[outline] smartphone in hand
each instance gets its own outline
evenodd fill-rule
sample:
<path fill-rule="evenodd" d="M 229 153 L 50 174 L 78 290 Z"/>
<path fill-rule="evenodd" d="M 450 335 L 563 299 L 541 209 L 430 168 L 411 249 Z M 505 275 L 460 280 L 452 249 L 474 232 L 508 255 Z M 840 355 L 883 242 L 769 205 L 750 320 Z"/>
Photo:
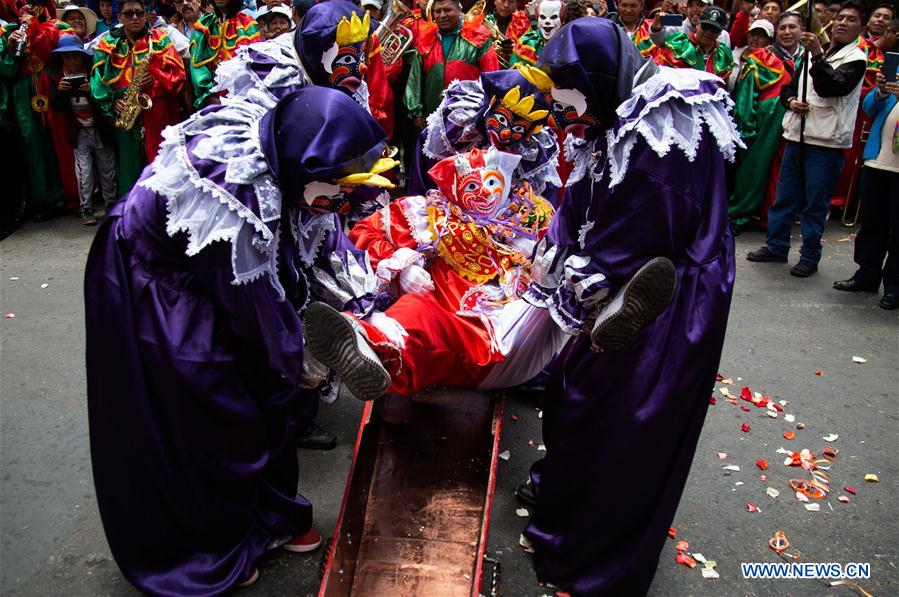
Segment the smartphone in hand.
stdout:
<path fill-rule="evenodd" d="M 895 52 L 886 52 L 884 55 L 884 59 L 882 67 L 882 72 L 885 78 L 888 83 L 897 81 L 897 67 L 899 67 L 899 53 Z"/>
<path fill-rule="evenodd" d="M 678 27 L 682 25 L 684 18 L 684 14 L 673 13 L 662 15 L 661 20 L 661 24 L 665 27 Z"/>

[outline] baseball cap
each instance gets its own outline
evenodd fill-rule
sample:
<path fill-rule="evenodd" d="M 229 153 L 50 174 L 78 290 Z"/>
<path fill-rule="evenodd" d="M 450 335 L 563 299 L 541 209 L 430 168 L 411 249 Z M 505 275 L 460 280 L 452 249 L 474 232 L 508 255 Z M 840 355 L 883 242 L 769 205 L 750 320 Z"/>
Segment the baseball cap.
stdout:
<path fill-rule="evenodd" d="M 752 23 L 749 28 L 749 31 L 757 30 L 761 30 L 765 32 L 768 37 L 773 39 L 775 37 L 774 32 L 774 27 L 768 20 L 764 19 L 758 19 Z"/>
<path fill-rule="evenodd" d="M 273 16 L 278 15 L 285 17 L 287 20 L 292 22 L 292 15 L 291 10 L 286 6 L 280 4 L 269 9 L 264 9 L 257 14 L 256 19 L 258 22 L 265 23 Z"/>
<path fill-rule="evenodd" d="M 719 31 L 723 30 L 727 26 L 728 18 L 726 13 L 722 8 L 715 6 L 710 6 L 704 9 L 700 17 L 699 23 L 705 27 Z"/>
<path fill-rule="evenodd" d="M 371 6 L 377 9 L 381 8 L 383 4 L 383 0 L 361 0 L 361 6 Z"/>

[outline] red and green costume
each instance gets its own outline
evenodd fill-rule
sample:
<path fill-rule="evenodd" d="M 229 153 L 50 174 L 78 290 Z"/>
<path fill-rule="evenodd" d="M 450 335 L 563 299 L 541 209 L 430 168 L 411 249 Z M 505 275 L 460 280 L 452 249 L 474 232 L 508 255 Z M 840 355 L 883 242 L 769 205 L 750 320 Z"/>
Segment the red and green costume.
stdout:
<path fill-rule="evenodd" d="M 183 61 L 171 41 L 161 29 L 150 29 L 149 36 L 151 40 L 148 47 L 148 37 L 144 36 L 132 45 L 124 34 L 106 33 L 97 46 L 94 53 L 94 63 L 91 75 L 91 89 L 103 115 L 113 121 L 117 118 L 114 108 L 116 99 L 122 99 L 132 82 L 134 71 L 139 63 L 149 59 L 148 72 L 152 83 L 142 90 L 154 102 L 150 110 L 144 110 L 131 130 L 116 129 L 119 162 L 118 191 L 120 196 L 130 191 L 145 165 L 155 158 L 162 140 L 162 130 L 167 126 L 175 124 L 180 120 L 178 97 L 185 83 L 185 74 Z"/>
<path fill-rule="evenodd" d="M 539 29 L 533 28 L 516 40 L 513 45 L 513 52 L 510 61 L 510 67 L 520 63 L 534 65 L 538 60 L 546 41 Z"/>
<path fill-rule="evenodd" d="M 744 54 L 743 63 L 733 94 L 735 104 L 733 114 L 747 149 L 740 151 L 735 179 L 735 190 L 729 201 L 728 212 L 733 222 L 740 226 L 759 219 L 759 211 L 764 201 L 770 165 L 781 138 L 781 124 L 785 111 L 779 100 L 782 87 L 789 82 L 790 77 L 782 60 L 767 48 L 759 48 Z"/>
<path fill-rule="evenodd" d="M 482 24 L 483 16 L 462 23 L 461 29 L 444 56 L 441 37 L 437 25 L 423 19 L 418 19 L 417 31 L 413 44 L 415 51 L 407 54 L 410 59 L 410 72 L 404 96 L 404 103 L 410 116 L 423 117 L 434 111 L 440 103 L 443 91 L 454 80 L 476 80 L 482 72 L 498 70 L 498 61 L 489 32 Z"/>
<path fill-rule="evenodd" d="M 627 32 L 628 35 L 643 56 L 650 56 L 654 46 L 654 45 L 650 37 L 650 28 L 652 23 L 652 19 L 641 19 L 640 23 L 633 33 Z"/>
<path fill-rule="evenodd" d="M 731 50 L 725 45 L 718 42 L 706 61 L 701 45 L 696 39 L 695 33 L 674 32 L 667 37 L 663 46 L 654 46 L 650 54 L 657 64 L 677 68 L 691 68 L 708 72 L 727 80 L 734 66 L 734 60 Z"/>
<path fill-rule="evenodd" d="M 530 30 L 530 20 L 527 15 L 523 10 L 516 10 L 511 16 L 511 18 L 505 30 L 500 32 L 508 39 L 517 39 Z M 485 17 L 496 25 L 496 18 L 494 14 L 490 14 Z"/>
<path fill-rule="evenodd" d="M 191 39 L 191 57 L 190 74 L 194 89 L 195 101 L 194 105 L 199 109 L 208 98 L 215 84 L 214 75 L 218 64 L 233 57 L 240 46 L 247 45 L 259 40 L 259 28 L 257 22 L 247 14 L 239 11 L 234 17 L 224 18 L 214 11 L 202 15 L 195 24 Z"/>
<path fill-rule="evenodd" d="M 52 114 L 49 103 L 52 84 L 50 79 L 51 51 L 56 48 L 61 33 L 69 26 L 49 19 L 40 22 L 36 16 L 28 27 L 26 49 L 20 58 L 15 57 L 17 43 L 9 38 L 20 26 L 15 22 L 7 23 L 0 35 L 0 77 L 7 88 L 10 111 L 23 137 L 26 154 L 28 185 L 28 206 L 39 212 L 48 211 L 63 206 L 63 188 L 60 178 L 60 172 L 49 125 Z M 74 159 L 70 146 L 67 142 L 63 148 L 68 151 L 69 162 L 72 166 L 71 172 L 74 178 Z"/>

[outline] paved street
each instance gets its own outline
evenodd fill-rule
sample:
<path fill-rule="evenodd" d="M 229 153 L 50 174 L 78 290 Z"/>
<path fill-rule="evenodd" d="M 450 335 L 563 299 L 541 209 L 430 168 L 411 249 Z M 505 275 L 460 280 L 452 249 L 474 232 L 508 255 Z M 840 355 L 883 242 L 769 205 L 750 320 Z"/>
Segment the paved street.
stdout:
<path fill-rule="evenodd" d="M 872 578 L 858 581 L 861 588 L 875 596 L 899 594 L 897 498 L 899 421 L 896 394 L 899 383 L 899 313 L 878 309 L 879 296 L 831 291 L 831 282 L 852 274 L 850 231 L 831 222 L 820 273 L 806 281 L 788 276 L 788 265 L 750 264 L 743 255 L 761 244 L 763 235 L 749 231 L 738 238 L 737 283 L 720 373 L 734 384 L 715 384 L 737 397 L 734 405 L 719 391 L 708 415 L 687 487 L 674 523 L 678 538 L 689 541 L 690 550 L 717 562 L 718 579 L 705 579 L 699 570 L 675 564 L 675 540 L 666 541 L 651 595 L 850 595 L 852 590 L 812 580 L 743 580 L 739 563 L 781 561 L 767 545 L 775 531 L 782 529 L 804 562 L 870 562 Z M 69 217 L 42 224 L 30 223 L 0 244 L 0 313 L 16 317 L 0 319 L 0 477 L 0 594 L 37 596 L 137 595 L 111 559 L 96 509 L 89 456 L 84 377 L 83 267 L 94 230 Z M 500 462 L 488 553 L 502 562 L 501 595 L 542 595 L 552 590 L 538 585 L 517 540 L 525 519 L 517 516 L 512 490 L 540 454 L 540 422 L 535 406 L 523 397 L 509 396 L 501 448 L 510 450 L 511 459 Z M 323 409 L 318 421 L 340 435 L 339 447 L 327 453 L 300 452 L 300 490 L 316 505 L 316 524 L 326 536 L 334 527 L 362 405 L 342 401 Z M 839 452 L 830 471 L 832 492 L 817 512 L 807 511 L 786 485 L 789 478 L 804 476 L 798 468 L 785 468 L 779 449 L 820 451 L 828 445 Z M 242 595 L 310 595 L 317 590 L 319 554 L 304 556 L 275 553 L 262 562 L 260 582 Z M 739 396 L 743 385 L 786 405 L 776 419 Z M 608 478 L 609 492 L 641 491 Z M 762 457 L 770 463 L 764 483 L 755 462 Z M 630 458 L 625 444 L 604 458 Z M 658 463 L 634 461 L 634 468 L 650 470 Z M 877 474 L 880 483 L 865 482 L 865 474 Z M 775 499 L 765 493 L 769 486 L 780 491 Z M 761 512 L 747 512 L 747 502 L 757 505 Z M 789 429 L 796 434 L 791 442 L 781 435 Z"/>

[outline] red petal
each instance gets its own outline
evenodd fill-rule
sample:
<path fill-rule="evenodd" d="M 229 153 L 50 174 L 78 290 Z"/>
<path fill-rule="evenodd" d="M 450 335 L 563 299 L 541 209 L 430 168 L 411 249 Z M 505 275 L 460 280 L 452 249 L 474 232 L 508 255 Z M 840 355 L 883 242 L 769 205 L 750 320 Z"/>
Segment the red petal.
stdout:
<path fill-rule="evenodd" d="M 773 402 L 771 402 L 771 406 L 777 411 L 779 412 L 783 412 L 784 410 L 784 408 L 778 404 Z"/>
<path fill-rule="evenodd" d="M 783 433 L 783 437 L 787 440 L 793 440 L 796 434 L 792 431 L 786 431 Z M 794 461 L 796 459 L 795 455 L 794 457 Z"/>
<path fill-rule="evenodd" d="M 741 398 L 744 400 L 751 401 L 752 397 L 752 393 L 749 387 L 747 386 L 742 388 L 741 389 Z"/>
<path fill-rule="evenodd" d="M 672 526 L 672 527 L 669 528 L 668 535 L 669 537 L 674 538 L 676 537 L 677 532 L 676 528 Z"/>
<path fill-rule="evenodd" d="M 747 502 L 746 507 L 747 505 L 747 511 L 751 513 L 757 512 L 758 510 L 757 506 L 752 502 Z"/>
<path fill-rule="evenodd" d="M 849 486 L 844 486 L 844 490 L 853 495 L 856 495 L 856 490 L 853 488 Z"/>
<path fill-rule="evenodd" d="M 760 398 L 752 401 L 759 407 L 767 407 L 767 406 L 771 400 L 769 397 L 762 397 Z"/>
<path fill-rule="evenodd" d="M 722 381 L 724 378 L 722 374 L 718 373 L 716 376 L 716 381 Z"/>
<path fill-rule="evenodd" d="M 740 406 L 741 410 L 742 410 L 746 412 L 750 411 L 750 408 L 744 405 L 742 405 Z"/>
<path fill-rule="evenodd" d="M 710 402 L 709 400 L 710 405 L 715 405 L 717 404 L 717 400 L 715 396 L 711 396 L 713 397 L 710 397 Z"/>
<path fill-rule="evenodd" d="M 676 550 L 680 552 L 685 552 L 690 549 L 689 548 L 689 543 L 685 540 L 681 540 L 676 543 Z"/>
<path fill-rule="evenodd" d="M 679 552 L 675 558 L 676 563 L 681 564 L 687 566 L 692 569 L 696 567 L 696 561 L 690 556 L 686 554 Z"/>
<path fill-rule="evenodd" d="M 824 374 L 825 373 L 821 370 L 817 370 L 815 373 L 816 376 L 823 376 Z"/>
<path fill-rule="evenodd" d="M 745 423 L 741 425 L 741 430 L 744 432 L 749 432 L 751 428 L 751 425 Z"/>
<path fill-rule="evenodd" d="M 756 465 L 762 470 L 766 470 L 768 467 L 768 462 L 764 459 L 758 459 Z"/>
<path fill-rule="evenodd" d="M 766 475 L 763 474 L 759 476 L 761 481 L 766 481 Z"/>

